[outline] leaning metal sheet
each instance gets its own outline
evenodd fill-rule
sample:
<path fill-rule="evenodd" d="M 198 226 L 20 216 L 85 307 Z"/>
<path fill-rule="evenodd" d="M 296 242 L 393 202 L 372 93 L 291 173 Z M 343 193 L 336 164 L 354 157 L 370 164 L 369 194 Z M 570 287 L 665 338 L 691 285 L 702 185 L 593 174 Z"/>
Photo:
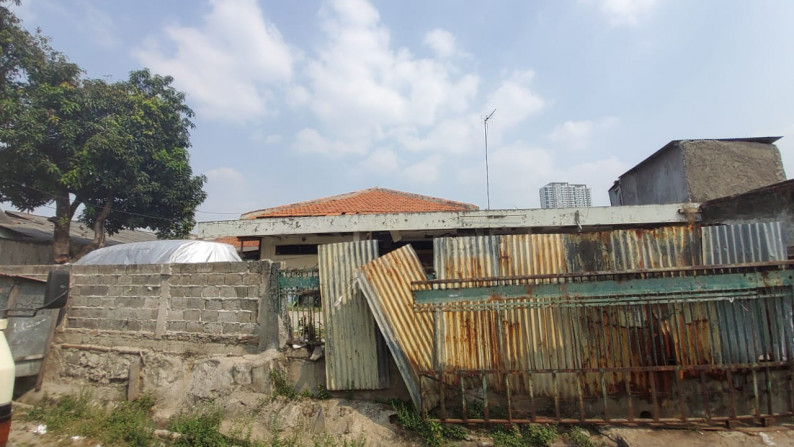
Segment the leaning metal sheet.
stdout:
<path fill-rule="evenodd" d="M 325 333 L 326 381 L 328 390 L 362 390 L 387 388 L 389 384 L 389 376 L 386 347 L 366 300 L 356 282 L 355 275 L 356 268 L 377 258 L 378 254 L 378 243 L 374 240 L 319 245 L 318 249 L 319 277 Z"/>
<path fill-rule="evenodd" d="M 418 409 L 421 405 L 422 399 L 419 382 L 419 371 L 431 369 L 432 332 L 432 315 L 414 312 L 412 295 L 410 286 L 412 282 L 426 280 L 426 275 L 416 254 L 411 246 L 407 245 L 383 256 L 360 267 L 357 272 L 357 279 L 406 385 L 413 401 Z"/>

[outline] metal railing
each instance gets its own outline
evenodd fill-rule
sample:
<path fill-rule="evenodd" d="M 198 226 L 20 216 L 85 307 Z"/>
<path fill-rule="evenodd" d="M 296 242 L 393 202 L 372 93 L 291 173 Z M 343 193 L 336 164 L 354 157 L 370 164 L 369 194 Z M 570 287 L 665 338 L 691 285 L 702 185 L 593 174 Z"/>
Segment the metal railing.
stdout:
<path fill-rule="evenodd" d="M 297 344 L 322 344 L 324 340 L 324 331 L 319 283 L 319 273 L 317 269 L 303 269 L 299 270 L 280 270 L 278 276 L 279 311 L 289 322 L 289 335 L 290 343 Z"/>
<path fill-rule="evenodd" d="M 610 272 L 414 282 L 415 311 L 433 313 L 432 369 L 419 371 L 423 414 L 444 422 L 477 423 L 522 423 L 526 422 L 678 424 L 726 422 L 746 420 L 767 421 L 794 413 L 794 272 L 789 262 L 622 272 Z"/>

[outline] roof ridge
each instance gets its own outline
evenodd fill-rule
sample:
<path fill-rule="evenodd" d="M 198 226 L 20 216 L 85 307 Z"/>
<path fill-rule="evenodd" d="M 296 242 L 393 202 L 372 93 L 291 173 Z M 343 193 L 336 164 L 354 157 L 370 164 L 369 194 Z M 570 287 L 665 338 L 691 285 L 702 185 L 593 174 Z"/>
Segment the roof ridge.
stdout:
<path fill-rule="evenodd" d="M 325 204 L 336 201 L 340 201 L 353 198 L 375 192 L 379 192 L 408 199 L 412 199 L 445 206 L 462 208 L 465 210 L 470 210 L 479 209 L 476 205 L 440 198 L 386 188 L 376 187 L 367 188 L 359 190 L 335 195 L 268 208 L 251 211 L 242 214 L 240 219 L 253 219 L 295 208 L 307 207 Z M 350 212 L 357 212 L 355 209 Z"/>

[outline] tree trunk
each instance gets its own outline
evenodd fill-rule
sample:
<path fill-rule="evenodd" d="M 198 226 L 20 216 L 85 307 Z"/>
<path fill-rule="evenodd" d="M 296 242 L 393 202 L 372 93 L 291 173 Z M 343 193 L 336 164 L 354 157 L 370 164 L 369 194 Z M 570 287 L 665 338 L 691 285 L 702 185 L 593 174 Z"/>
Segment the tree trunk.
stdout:
<path fill-rule="evenodd" d="M 106 220 L 112 210 L 113 198 L 115 194 L 112 190 L 106 198 L 106 202 L 99 214 L 96 217 L 93 228 L 94 230 L 94 237 L 92 241 L 81 249 L 79 253 L 74 258 L 75 261 L 81 258 L 91 251 L 104 246 L 106 238 L 105 225 Z"/>
<path fill-rule="evenodd" d="M 60 264 L 67 263 L 70 259 L 70 227 L 72 214 L 69 199 L 68 192 L 60 194 L 55 200 L 56 208 L 56 216 L 50 219 L 54 224 L 54 232 L 53 259 L 55 263 Z"/>

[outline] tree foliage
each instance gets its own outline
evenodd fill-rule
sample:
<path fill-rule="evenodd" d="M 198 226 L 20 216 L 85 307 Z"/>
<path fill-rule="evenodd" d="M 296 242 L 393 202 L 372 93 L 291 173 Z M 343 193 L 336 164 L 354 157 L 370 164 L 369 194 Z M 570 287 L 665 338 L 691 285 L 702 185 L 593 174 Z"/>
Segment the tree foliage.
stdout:
<path fill-rule="evenodd" d="M 18 208 L 28 210 L 55 202 L 55 259 L 63 261 L 71 256 L 68 231 L 70 223 L 80 205 L 85 205 L 79 219 L 95 228 L 95 237 L 88 250 L 104 245 L 105 234 L 113 234 L 123 229 L 150 228 L 161 238 L 184 238 L 195 224 L 195 209 L 206 197 L 203 176 L 194 176 L 190 167 L 188 153 L 193 112 L 185 103 L 185 95 L 172 87 L 172 77 L 153 75 L 147 70 L 133 71 L 128 80 L 112 83 L 101 80 L 83 79 L 79 67 L 51 48 L 47 38 L 24 30 L 15 16 L 0 2 L 0 72 L 3 96 L 0 100 L 0 199 L 8 200 Z"/>

